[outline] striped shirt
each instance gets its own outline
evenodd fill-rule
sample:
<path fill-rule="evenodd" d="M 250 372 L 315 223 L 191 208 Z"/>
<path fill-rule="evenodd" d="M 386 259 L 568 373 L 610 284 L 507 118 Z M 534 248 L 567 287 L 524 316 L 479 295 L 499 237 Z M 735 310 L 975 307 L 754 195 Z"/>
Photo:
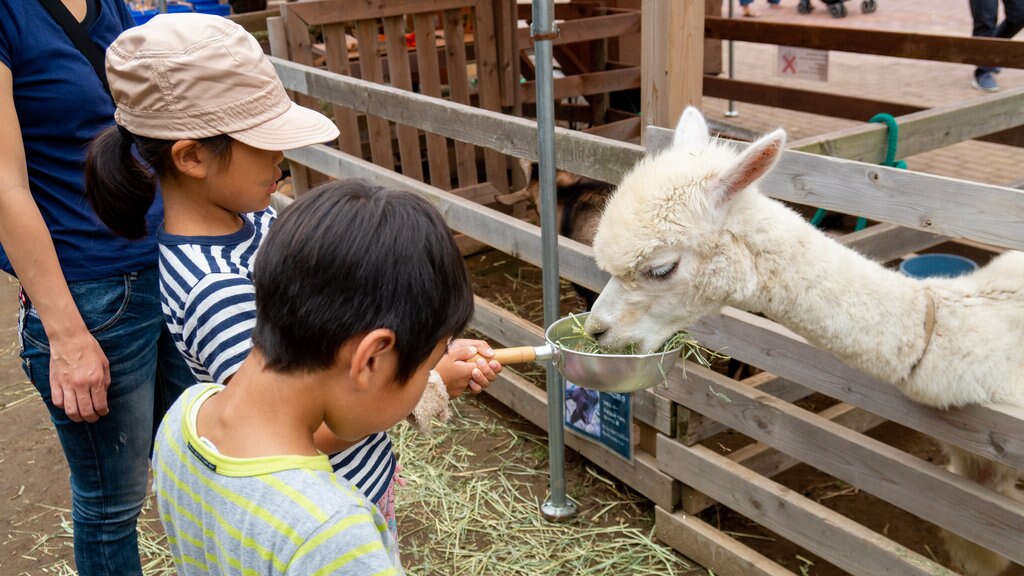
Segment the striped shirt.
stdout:
<path fill-rule="evenodd" d="M 198 384 L 188 389 L 170 409 L 157 432 L 153 464 L 155 492 L 162 522 L 179 575 L 219 574 L 260 575 L 402 575 L 397 546 L 378 509 L 350 484 L 333 473 L 325 456 L 285 456 L 254 458 L 226 457 L 197 433 L 196 422 L 201 405 L 224 387 L 216 384 Z"/>
<path fill-rule="evenodd" d="M 255 324 L 255 294 L 252 278 L 253 265 L 259 246 L 276 218 L 276 213 L 269 208 L 261 212 L 242 215 L 243 227 L 237 232 L 223 236 L 182 236 L 170 234 L 162 229 L 158 232 L 161 299 L 163 314 L 173 339 L 199 382 L 225 383 L 240 367 L 252 347 L 251 334 Z M 380 431 L 341 453 L 330 455 L 330 462 L 335 470 L 358 487 L 373 502 L 378 502 L 384 495 L 394 475 L 397 464 L 388 434 Z"/>

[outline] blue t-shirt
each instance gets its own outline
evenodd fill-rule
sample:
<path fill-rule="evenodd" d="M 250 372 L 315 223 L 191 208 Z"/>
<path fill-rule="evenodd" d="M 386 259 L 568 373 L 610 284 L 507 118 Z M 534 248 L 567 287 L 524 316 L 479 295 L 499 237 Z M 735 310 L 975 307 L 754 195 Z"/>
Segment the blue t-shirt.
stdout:
<path fill-rule="evenodd" d="M 0 5 L 0 61 L 10 69 L 13 77 L 13 96 L 23 138 L 31 193 L 51 234 L 66 281 L 103 278 L 156 265 L 158 256 L 155 235 L 162 217 L 162 204 L 159 197 L 147 215 L 149 235 L 143 240 L 131 241 L 118 237 L 98 220 L 84 196 L 84 160 L 88 144 L 100 131 L 113 123 L 114 105 L 91 65 L 38 0 L 1 0 Z M 99 12 L 89 28 L 89 36 L 104 50 L 126 28 L 134 25 L 130 13 L 121 0 L 98 0 Z M 9 273 L 14 273 L 4 250 L 0 246 L 0 268 Z"/>

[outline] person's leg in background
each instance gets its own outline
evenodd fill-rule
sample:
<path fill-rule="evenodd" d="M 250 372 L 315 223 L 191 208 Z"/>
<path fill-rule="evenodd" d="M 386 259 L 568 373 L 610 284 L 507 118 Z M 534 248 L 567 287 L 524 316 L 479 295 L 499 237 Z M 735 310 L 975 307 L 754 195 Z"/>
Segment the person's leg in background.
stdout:
<path fill-rule="evenodd" d="M 996 29 L 993 36 L 997 38 L 1004 38 L 1008 39 L 1012 38 L 1024 28 L 1024 0 L 1003 0 L 1005 14 L 1005 18 Z"/>
<path fill-rule="evenodd" d="M 998 11 L 998 0 L 970 0 L 970 7 L 973 23 L 972 37 L 992 37 L 996 34 Z M 972 85 L 979 90 L 986 92 L 995 92 L 1000 88 L 993 75 L 998 69 L 988 66 L 977 66 L 972 79 Z M 1011 0 L 1019 3 L 1021 0 Z"/>
<path fill-rule="evenodd" d="M 158 298 L 147 295 L 155 285 L 155 267 L 150 271 L 98 280 L 69 283 L 69 287 L 84 320 L 105 353 L 109 362 L 111 381 L 107 394 L 109 413 L 94 423 L 74 422 L 51 402 L 49 380 L 49 349 L 46 334 L 30 303 L 24 304 L 21 330 L 23 366 L 48 408 L 71 471 L 72 509 L 75 560 L 80 576 L 142 575 L 135 525 L 146 495 L 152 438 L 158 341 L 163 324 Z"/>

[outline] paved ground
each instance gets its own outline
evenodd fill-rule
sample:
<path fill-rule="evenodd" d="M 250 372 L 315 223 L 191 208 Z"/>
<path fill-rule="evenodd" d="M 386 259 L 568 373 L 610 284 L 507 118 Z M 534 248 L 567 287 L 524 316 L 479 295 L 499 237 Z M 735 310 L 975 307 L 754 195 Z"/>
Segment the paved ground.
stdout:
<path fill-rule="evenodd" d="M 776 46 L 735 42 L 736 79 L 748 80 L 832 93 L 865 97 L 927 107 L 949 104 L 985 96 L 970 85 L 973 67 L 968 65 L 892 58 L 841 52 L 831 52 L 828 83 L 775 78 Z M 860 14 L 858 1 L 847 2 L 851 13 L 844 19 L 832 19 L 821 0 L 813 0 L 816 9 L 808 16 L 796 12 L 797 0 L 782 0 L 782 9 L 768 9 L 766 0 L 755 0 L 754 5 L 764 20 L 854 28 L 875 28 L 969 36 L 972 25 L 967 0 L 878 0 L 878 11 L 868 15 Z M 1024 149 L 980 142 L 967 142 L 907 159 L 910 169 L 993 184 L 1004 184 L 1024 178 Z M 729 119 L 720 116 L 728 106 L 724 100 L 704 98 L 704 111 L 736 125 L 757 130 L 766 130 L 781 126 L 795 139 L 856 125 L 853 121 L 737 103 L 741 116 Z M 1006 69 L 997 77 L 1004 90 L 1024 86 L 1024 70 Z M 727 14 L 729 4 L 725 1 L 722 14 Z M 1024 41 L 1023 33 L 1015 41 Z M 737 1 L 735 15 L 740 15 Z"/>

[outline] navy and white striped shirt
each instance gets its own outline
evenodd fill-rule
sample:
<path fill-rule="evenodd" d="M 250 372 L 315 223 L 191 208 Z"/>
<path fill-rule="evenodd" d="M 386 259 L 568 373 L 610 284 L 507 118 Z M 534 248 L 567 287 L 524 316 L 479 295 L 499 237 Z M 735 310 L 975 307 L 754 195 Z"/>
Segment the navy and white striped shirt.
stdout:
<path fill-rule="evenodd" d="M 252 346 L 251 334 L 255 324 L 255 297 L 252 275 L 253 264 L 259 246 L 276 218 L 274 211 L 269 208 L 261 212 L 242 215 L 243 227 L 233 234 L 213 237 L 179 236 L 159 230 L 161 300 L 164 317 L 175 342 L 198 381 L 224 384 L 241 366 Z M 396 463 L 390 439 L 384 431 L 370 436 L 358 444 L 341 453 L 330 455 L 331 464 L 336 472 L 357 486 L 371 501 L 376 502 L 384 495 L 395 471 Z"/>

